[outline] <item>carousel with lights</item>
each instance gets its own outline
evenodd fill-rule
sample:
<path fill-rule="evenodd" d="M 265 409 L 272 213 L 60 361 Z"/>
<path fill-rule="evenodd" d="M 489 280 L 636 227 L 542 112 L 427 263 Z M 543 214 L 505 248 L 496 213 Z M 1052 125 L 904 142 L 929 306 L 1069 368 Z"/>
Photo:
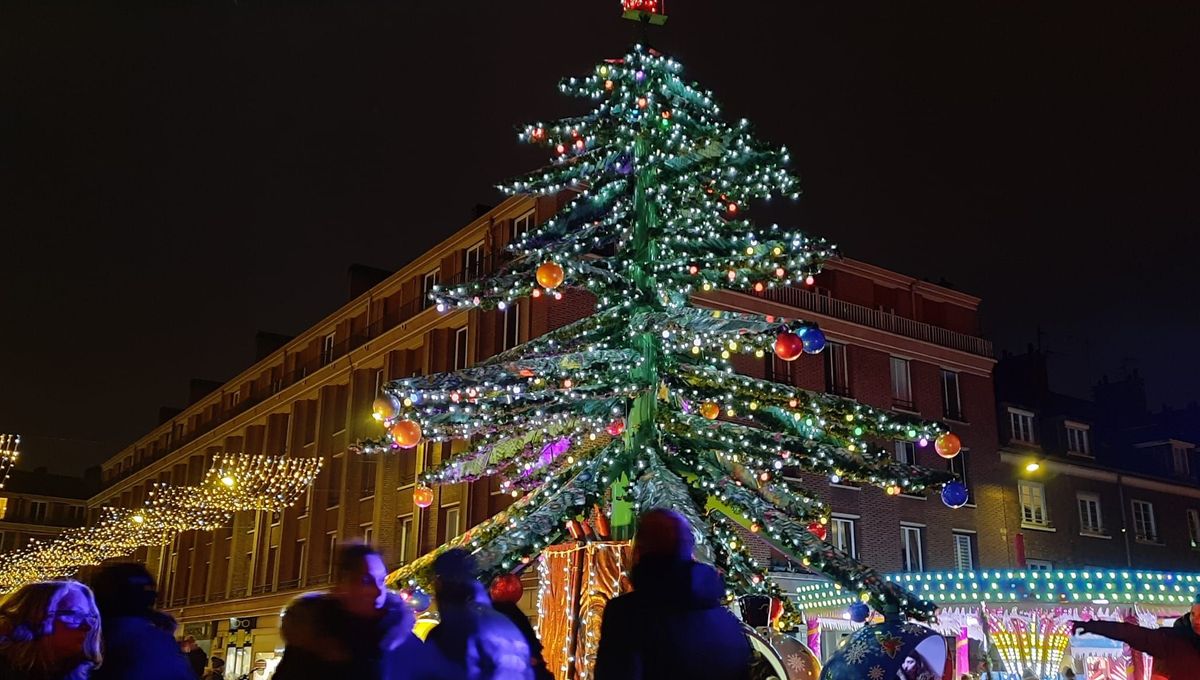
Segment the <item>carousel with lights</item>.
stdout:
<path fill-rule="evenodd" d="M 418 509 L 435 504 L 441 487 L 493 477 L 514 500 L 507 509 L 390 575 L 390 584 L 409 593 L 428 590 L 432 561 L 444 550 L 458 546 L 473 552 L 486 578 L 507 578 L 535 566 L 539 576 L 539 629 L 551 668 L 561 678 L 588 676 L 605 601 L 624 590 L 630 534 L 639 511 L 669 506 L 685 516 L 695 536 L 698 557 L 713 564 L 727 582 L 730 602 L 745 595 L 776 597 L 782 608 L 770 632 L 803 630 L 800 613 L 747 551 L 746 534 L 754 533 L 788 556 L 872 604 L 920 621 L 932 618 L 933 605 L 826 542 L 829 509 L 815 494 L 784 477 L 795 469 L 911 495 L 938 494 L 951 506 L 965 503 L 967 489 L 948 473 L 897 463 L 885 443 L 904 440 L 951 458 L 959 453 L 959 438 L 938 423 L 736 373 L 733 361 L 818 361 L 827 339 L 818 325 L 804 320 L 708 309 L 696 297 L 717 289 L 748 291 L 809 285 L 835 247 L 792 229 L 754 224 L 746 216 L 753 201 L 797 196 L 787 149 L 760 142 L 747 121 L 728 122 L 711 94 L 684 80 L 680 63 L 640 44 L 620 58 L 604 60 L 586 75 L 561 81 L 562 93 L 592 102 L 584 115 L 525 125 L 519 139 L 550 150 L 551 164 L 501 186 L 506 193 L 570 196 L 553 218 L 508 245 L 513 259 L 484 280 L 435 288 L 431 299 L 443 314 L 504 309 L 525 297 L 549 306 L 565 298 L 595 300 L 595 313 L 463 370 L 387 382 L 374 410 L 386 434 L 358 445 L 362 456 L 389 455 L 427 443 L 444 443 L 442 461 L 422 473 L 412 499 Z M 659 2 L 624 3 L 640 22 L 660 13 Z M 465 450 L 449 455 L 451 441 L 468 442 Z"/>

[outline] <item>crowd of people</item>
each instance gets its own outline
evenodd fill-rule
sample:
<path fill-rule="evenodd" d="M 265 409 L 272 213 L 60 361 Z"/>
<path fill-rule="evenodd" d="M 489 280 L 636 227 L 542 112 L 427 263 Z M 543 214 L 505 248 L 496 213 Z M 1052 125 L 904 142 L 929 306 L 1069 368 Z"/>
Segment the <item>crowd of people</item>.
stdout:
<path fill-rule="evenodd" d="M 475 559 L 463 549 L 444 552 L 434 562 L 434 595 L 440 620 L 423 641 L 413 633 L 414 614 L 401 598 L 385 586 L 386 566 L 379 552 L 364 543 L 342 545 L 335 559 L 333 587 L 329 591 L 302 595 L 285 608 L 281 627 L 286 649 L 272 677 L 283 680 L 553 680 L 530 622 L 513 602 L 493 603 L 478 577 Z M 142 564 L 122 562 L 101 566 L 88 585 L 70 580 L 29 583 L 0 602 L 0 679 L 11 680 L 224 680 L 224 660 L 208 657 L 192 635 L 176 641 L 176 620 L 155 608 L 156 582 Z M 724 587 L 714 569 L 692 560 L 692 534 L 681 516 L 663 509 L 644 514 L 638 529 L 631 579 L 634 591 L 611 600 L 604 615 L 595 672 L 596 680 L 681 677 L 733 680 L 747 677 L 752 652 L 736 618 L 722 606 Z"/>
<path fill-rule="evenodd" d="M 368 544 L 353 543 L 342 546 L 335 559 L 333 587 L 329 591 L 302 595 L 285 608 L 281 628 L 286 647 L 273 678 L 281 680 L 553 680 L 529 620 L 512 602 L 493 603 L 479 580 L 473 556 L 458 548 L 441 554 L 434 563 L 434 595 L 440 620 L 423 641 L 414 634 L 414 614 L 401 598 L 385 586 L 386 566 L 380 554 Z M 71 580 L 28 583 L 0 602 L 0 677 L 4 680 L 224 680 L 224 660 L 207 655 L 190 635 L 176 641 L 176 621 L 153 607 L 157 592 L 153 578 L 140 563 L 113 563 L 98 569 L 89 586 Z M 693 536 L 683 517 L 668 510 L 650 510 L 639 521 L 630 574 L 633 590 L 610 601 L 604 611 L 594 672 L 595 680 L 635 680 L 657 678 L 703 678 L 711 680 L 748 680 L 753 656 L 740 622 L 722 605 L 725 589 L 714 569 L 693 559 Z M 1093 621 L 1077 623 L 1077 630 L 1123 641 L 1156 657 L 1156 671 L 1168 678 L 1184 678 L 1200 667 L 1200 597 L 1191 611 L 1172 628 L 1148 629 L 1128 624 Z M 931 674 L 914 659 L 906 659 L 899 672 L 902 677 L 923 680 Z"/>

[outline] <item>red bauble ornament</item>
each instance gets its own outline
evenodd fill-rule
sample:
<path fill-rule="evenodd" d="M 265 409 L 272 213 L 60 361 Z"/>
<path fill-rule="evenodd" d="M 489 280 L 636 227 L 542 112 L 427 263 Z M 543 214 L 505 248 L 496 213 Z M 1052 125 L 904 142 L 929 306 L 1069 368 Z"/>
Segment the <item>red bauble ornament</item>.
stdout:
<path fill-rule="evenodd" d="M 814 535 L 818 539 L 824 541 L 827 535 L 827 527 L 819 522 L 812 522 L 807 527 L 810 533 Z"/>
<path fill-rule="evenodd" d="M 613 421 L 606 426 L 606 432 L 610 435 L 614 437 L 620 436 L 624 432 L 626 424 L 624 419 L 618 419 Z"/>
<path fill-rule="evenodd" d="M 937 438 L 934 444 L 936 452 L 942 457 L 948 459 L 953 458 L 958 455 L 961 449 L 961 442 L 958 436 L 952 433 L 945 433 Z"/>
<path fill-rule="evenodd" d="M 803 342 L 799 335 L 786 331 L 778 334 L 774 343 L 774 353 L 781 359 L 788 361 L 793 361 L 803 354 Z"/>
<path fill-rule="evenodd" d="M 420 426 L 417 422 L 410 420 L 402 420 L 393 424 L 389 430 L 393 440 L 396 444 L 402 448 L 413 448 L 421 441 L 422 433 Z"/>
<path fill-rule="evenodd" d="M 519 601 L 523 593 L 523 586 L 518 575 L 511 573 L 506 573 L 498 576 L 493 580 L 489 588 L 489 593 L 493 602 L 500 602 L 515 603 Z"/>
<path fill-rule="evenodd" d="M 539 284 L 545 288 L 552 289 L 560 286 L 564 279 L 564 275 L 563 268 L 555 262 L 545 262 L 538 267 L 536 274 L 536 278 Z"/>
<path fill-rule="evenodd" d="M 413 501 L 416 506 L 420 508 L 427 508 L 432 504 L 434 497 L 434 493 L 431 488 L 424 486 L 418 486 L 414 489 L 413 496 Z"/>

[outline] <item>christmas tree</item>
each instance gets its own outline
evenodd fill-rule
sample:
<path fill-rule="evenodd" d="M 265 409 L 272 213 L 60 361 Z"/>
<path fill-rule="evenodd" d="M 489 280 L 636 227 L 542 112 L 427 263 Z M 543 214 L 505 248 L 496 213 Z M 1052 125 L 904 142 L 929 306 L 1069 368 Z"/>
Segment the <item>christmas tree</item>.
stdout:
<path fill-rule="evenodd" d="M 876 608 L 927 620 L 934 608 L 824 541 L 829 508 L 783 473 L 798 470 L 883 488 L 889 493 L 922 494 L 939 488 L 952 506 L 964 490 L 949 474 L 896 463 L 883 446 L 896 439 L 935 446 L 946 458 L 958 453 L 957 438 L 942 427 L 845 399 L 739 375 L 730 364 L 735 355 L 815 361 L 826 340 L 814 323 L 707 309 L 692 297 L 714 289 L 761 291 L 779 286 L 808 285 L 835 247 L 793 230 L 756 226 L 744 217 L 753 201 L 796 195 L 798 181 L 787 169 L 788 151 L 756 140 L 747 121 L 726 122 L 711 94 L 683 81 L 679 62 L 639 45 L 622 59 L 606 60 L 585 77 L 563 80 L 560 91 L 595 103 L 588 114 L 524 127 L 520 139 L 552 150 L 552 164 L 501 186 L 508 193 L 576 194 L 551 220 L 509 245 L 514 258 L 493 277 L 434 291 L 437 309 L 503 309 L 524 296 L 560 298 L 567 286 L 589 291 L 596 299 L 595 313 L 462 371 L 397 380 L 386 385 L 374 412 L 388 426 L 386 438 L 363 443 L 367 455 L 431 441 L 468 440 L 472 446 L 424 473 L 413 499 L 422 508 L 432 503 L 431 486 L 496 477 L 517 499 L 508 509 L 392 575 L 393 585 L 426 585 L 433 556 L 452 546 L 471 550 L 488 576 L 513 571 L 565 535 L 568 524 L 601 507 L 616 535 L 626 535 L 634 513 L 653 507 L 674 507 L 690 522 L 700 556 L 723 572 L 730 594 L 780 594 L 749 554 L 734 524 L 745 526 L 794 560 L 859 594 Z"/>

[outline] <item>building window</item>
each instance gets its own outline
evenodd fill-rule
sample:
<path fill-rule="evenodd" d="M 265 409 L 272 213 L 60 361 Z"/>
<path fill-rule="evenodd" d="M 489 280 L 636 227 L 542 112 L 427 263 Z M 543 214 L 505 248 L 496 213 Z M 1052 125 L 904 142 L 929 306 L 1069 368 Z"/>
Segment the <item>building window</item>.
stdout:
<path fill-rule="evenodd" d="M 848 372 L 847 349 L 845 344 L 831 342 L 826 344 L 825 353 L 826 392 L 843 396 L 850 396 L 850 382 Z"/>
<path fill-rule="evenodd" d="M 413 533 L 414 521 L 412 515 L 399 518 L 399 524 L 397 552 L 397 556 L 401 564 L 406 564 L 410 558 L 410 544 Z"/>
<path fill-rule="evenodd" d="M 1087 534 L 1103 535 L 1104 533 L 1099 498 L 1097 494 L 1077 493 L 1077 502 L 1079 510 L 1081 532 Z"/>
<path fill-rule="evenodd" d="M 378 458 L 373 457 L 367 458 L 362 461 L 361 489 L 360 498 L 364 499 L 375 496 L 376 490 L 376 484 L 378 465 Z"/>
<path fill-rule="evenodd" d="M 479 243 L 464 251 L 463 270 L 464 281 L 472 281 L 477 279 L 483 274 L 483 244 Z"/>
<path fill-rule="evenodd" d="M 373 525 L 369 523 L 367 524 L 359 526 L 362 531 L 364 543 L 371 545 L 373 542 Z"/>
<path fill-rule="evenodd" d="M 910 364 L 908 360 L 895 357 L 891 357 L 891 380 L 893 401 L 895 406 L 910 409 L 914 406 L 912 397 L 910 368 Z"/>
<path fill-rule="evenodd" d="M 1187 518 L 1190 542 L 1192 548 L 1200 548 L 1200 512 L 1194 509 L 1189 509 L 1187 512 Z"/>
<path fill-rule="evenodd" d="M 901 525 L 901 564 L 904 571 L 916 572 L 923 571 L 922 536 L 923 531 L 921 527 L 905 525 Z"/>
<path fill-rule="evenodd" d="M 328 333 L 323 339 L 321 354 L 321 365 L 326 365 L 332 362 L 334 357 L 335 333 Z"/>
<path fill-rule="evenodd" d="M 336 531 L 327 532 L 327 547 L 328 551 L 327 556 L 327 567 L 326 574 L 331 582 L 334 575 L 334 569 L 336 561 L 337 547 L 337 538 Z"/>
<path fill-rule="evenodd" d="M 456 505 L 445 508 L 443 517 L 444 531 L 444 537 L 443 542 L 452 540 L 460 535 L 461 531 L 460 521 L 461 515 L 461 508 Z"/>
<path fill-rule="evenodd" d="M 1174 473 L 1178 476 L 1185 477 L 1189 476 L 1190 472 L 1189 457 L 1189 448 L 1184 444 L 1172 442 L 1171 446 L 1172 452 L 1172 465 Z"/>
<path fill-rule="evenodd" d="M 958 421 L 964 421 L 961 403 L 959 384 L 959 374 L 953 371 L 941 370 L 941 383 L 945 418 Z"/>
<path fill-rule="evenodd" d="M 383 387 L 386 381 L 385 378 L 385 373 L 384 369 L 377 369 L 375 372 L 375 378 L 374 380 L 375 384 L 374 397 L 383 396 Z"/>
<path fill-rule="evenodd" d="M 424 274 L 422 281 L 422 290 L 421 309 L 425 309 L 433 305 L 432 297 L 430 297 L 434 290 L 438 286 L 440 279 L 440 269 L 435 269 Z"/>
<path fill-rule="evenodd" d="M 768 379 L 772 381 L 788 384 L 792 383 L 792 362 L 781 359 L 778 355 L 771 353 L 767 359 Z"/>
<path fill-rule="evenodd" d="M 1051 561 L 1034 559 L 1026 559 L 1026 568 L 1032 571 L 1049 571 L 1053 569 L 1053 564 Z"/>
<path fill-rule="evenodd" d="M 1010 420 L 1010 426 L 1011 440 L 1026 443 L 1032 444 L 1036 442 L 1033 429 L 1034 415 L 1033 413 L 1009 407 L 1008 411 Z"/>
<path fill-rule="evenodd" d="M 45 522 L 47 510 L 47 502 L 33 501 L 30 507 L 30 518 L 32 523 L 40 523 Z"/>
<path fill-rule="evenodd" d="M 948 460 L 948 471 L 956 476 L 966 487 L 968 491 L 968 504 L 974 504 L 973 489 L 968 471 L 969 467 L 968 461 L 969 453 L 968 449 L 962 448 L 958 455 Z"/>
<path fill-rule="evenodd" d="M 959 571 L 972 571 L 974 568 L 974 561 L 973 536 L 970 532 L 953 532 L 955 563 L 955 568 Z"/>
<path fill-rule="evenodd" d="M 906 465 L 916 465 L 916 458 L 915 443 L 906 441 L 895 441 L 895 458 L 898 463 Z"/>
<path fill-rule="evenodd" d="M 239 405 L 241 396 L 240 391 L 234 391 L 227 396 L 229 396 L 228 403 L 228 408 L 233 409 Z"/>
<path fill-rule="evenodd" d="M 340 501 L 342 489 L 342 464 L 345 458 L 339 455 L 331 458 L 329 481 L 329 492 L 326 498 L 326 510 L 340 506 Z"/>
<path fill-rule="evenodd" d="M 857 558 L 855 527 L 855 518 L 833 516 L 830 523 L 829 542 L 836 548 L 853 558 Z"/>
<path fill-rule="evenodd" d="M 534 221 L 534 211 L 530 211 L 512 220 L 512 241 L 517 241 L 532 229 Z"/>
<path fill-rule="evenodd" d="M 1136 540 L 1146 542 L 1157 543 L 1159 539 L 1157 532 L 1153 506 L 1151 503 L 1138 500 L 1132 500 L 1133 520 Z"/>
<path fill-rule="evenodd" d="M 455 330 L 454 347 L 454 360 L 452 370 L 461 370 L 467 368 L 468 352 L 468 328 L 465 326 Z"/>
<path fill-rule="evenodd" d="M 1022 523 L 1026 525 L 1041 526 L 1049 526 L 1044 489 L 1044 485 L 1036 482 L 1021 481 L 1018 485 L 1020 502 L 1022 510 Z"/>
<path fill-rule="evenodd" d="M 515 302 L 506 306 L 503 312 L 503 322 L 504 326 L 501 351 L 511 349 L 520 344 L 520 328 L 521 308 L 519 304 Z"/>
<path fill-rule="evenodd" d="M 1081 455 L 1090 455 L 1089 436 L 1089 425 L 1071 422 L 1065 423 L 1067 452 L 1072 454 Z"/>

